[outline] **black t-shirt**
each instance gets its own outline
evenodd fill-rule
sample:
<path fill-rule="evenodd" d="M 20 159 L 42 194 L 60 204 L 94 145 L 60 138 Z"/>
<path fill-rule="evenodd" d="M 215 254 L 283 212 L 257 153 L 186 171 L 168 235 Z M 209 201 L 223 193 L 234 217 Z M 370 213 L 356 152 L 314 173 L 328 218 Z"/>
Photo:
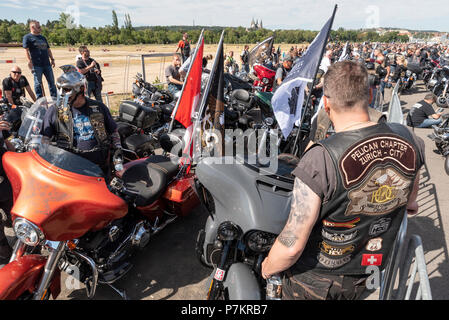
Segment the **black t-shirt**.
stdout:
<path fill-rule="evenodd" d="M 25 76 L 21 76 L 18 82 L 15 81 L 10 77 L 5 78 L 2 83 L 3 87 L 3 91 L 11 91 L 13 100 L 15 105 L 21 105 L 20 98 L 21 96 L 25 97 L 25 87 L 29 85 L 29 84 Z"/>
<path fill-rule="evenodd" d="M 413 126 L 415 127 L 419 126 L 422 122 L 430 116 L 436 113 L 433 107 L 428 103 L 423 100 L 415 104 L 410 111 L 411 119 Z"/>
<path fill-rule="evenodd" d="M 173 79 L 180 81 L 180 77 L 179 68 L 174 66 L 175 65 L 170 65 L 166 67 L 165 71 L 165 75 L 168 83 L 171 83 L 169 79 L 170 75 Z"/>
<path fill-rule="evenodd" d="M 89 58 L 85 61 L 81 58 L 77 60 L 76 65 L 78 69 L 84 69 L 90 65 L 95 60 L 91 58 Z M 96 81 L 100 80 L 100 76 L 96 74 L 94 69 L 90 69 L 85 75 L 87 81 Z M 97 62 L 96 65 L 96 69 L 97 67 L 100 71 L 100 67 Z"/>
<path fill-rule="evenodd" d="M 93 105 L 97 105 L 99 110 L 104 116 L 106 132 L 109 136 L 117 129 L 117 125 L 113 119 L 108 108 L 103 104 L 86 98 L 86 104 L 80 108 L 71 108 L 74 123 L 73 136 L 73 147 L 85 151 L 94 149 L 98 145 L 92 125 L 89 118 L 89 106 Z M 44 120 L 43 131 L 43 135 L 50 138 L 55 136 L 57 132 L 56 129 L 57 115 L 56 108 L 53 106 L 47 110 Z M 97 153 L 99 154 L 89 155 L 88 159 L 99 165 L 102 161 L 101 151 Z"/>

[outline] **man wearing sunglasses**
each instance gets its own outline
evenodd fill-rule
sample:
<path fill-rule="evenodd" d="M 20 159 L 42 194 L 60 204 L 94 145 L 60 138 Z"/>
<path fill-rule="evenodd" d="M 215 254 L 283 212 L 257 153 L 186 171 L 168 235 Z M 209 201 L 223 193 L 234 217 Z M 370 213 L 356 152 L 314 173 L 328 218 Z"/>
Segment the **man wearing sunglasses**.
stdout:
<path fill-rule="evenodd" d="M 5 78 L 2 83 L 5 96 L 10 104 L 21 105 L 20 97 L 25 97 L 26 93 L 24 92 L 27 91 L 32 100 L 36 102 L 36 97 L 30 86 L 28 81 L 25 76 L 22 75 L 22 71 L 18 66 L 14 66 L 11 70 L 9 77 Z"/>

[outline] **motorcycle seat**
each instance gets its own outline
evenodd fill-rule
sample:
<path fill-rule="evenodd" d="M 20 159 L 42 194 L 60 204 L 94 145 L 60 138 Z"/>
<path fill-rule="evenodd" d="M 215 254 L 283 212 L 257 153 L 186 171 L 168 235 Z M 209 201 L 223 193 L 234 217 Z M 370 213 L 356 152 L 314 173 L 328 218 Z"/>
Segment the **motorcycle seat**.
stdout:
<path fill-rule="evenodd" d="M 151 204 L 158 199 L 172 179 L 178 173 L 178 165 L 173 163 L 170 158 L 160 155 L 155 155 L 127 169 L 123 174 L 122 179 L 127 190 L 137 195 L 134 202 L 137 207 L 143 207 Z"/>

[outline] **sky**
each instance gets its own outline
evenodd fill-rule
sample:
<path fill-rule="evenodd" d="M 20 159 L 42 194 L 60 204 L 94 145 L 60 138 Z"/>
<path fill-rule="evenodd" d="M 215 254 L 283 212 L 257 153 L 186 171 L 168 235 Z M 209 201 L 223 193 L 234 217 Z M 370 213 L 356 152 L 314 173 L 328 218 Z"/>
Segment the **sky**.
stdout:
<path fill-rule="evenodd" d="M 123 25 L 124 14 L 130 15 L 133 26 L 180 25 L 227 26 L 235 27 L 240 26 L 249 27 L 252 18 L 263 21 L 264 27 L 270 29 L 296 29 L 319 30 L 331 15 L 334 5 L 339 4 L 333 28 L 358 29 L 362 28 L 383 27 L 405 28 L 415 30 L 432 30 L 444 32 L 449 32 L 449 6 L 446 0 L 402 0 L 398 1 L 390 0 L 342 0 L 338 1 L 332 0 L 125 0 L 89 0 L 85 1 L 73 0 L 0 0 L 0 19 L 13 19 L 17 22 L 25 22 L 30 18 L 38 20 L 44 23 L 48 20 L 57 20 L 61 12 L 69 13 L 75 17 L 75 23 L 87 27 L 98 27 L 112 24 L 112 10 L 116 10 L 119 21 L 119 25 Z"/>

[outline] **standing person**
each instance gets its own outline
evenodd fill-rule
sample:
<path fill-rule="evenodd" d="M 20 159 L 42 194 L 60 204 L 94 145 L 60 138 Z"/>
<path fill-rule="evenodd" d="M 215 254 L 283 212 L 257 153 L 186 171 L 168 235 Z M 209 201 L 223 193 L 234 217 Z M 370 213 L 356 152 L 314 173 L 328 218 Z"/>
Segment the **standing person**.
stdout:
<path fill-rule="evenodd" d="M 233 51 L 229 51 L 228 55 L 226 56 L 224 64 L 225 68 L 225 72 L 227 72 L 233 75 L 237 72 L 238 72 L 238 66 L 234 58 L 234 53 Z"/>
<path fill-rule="evenodd" d="M 102 98 L 101 94 L 103 78 L 102 79 L 100 66 L 94 59 L 90 57 L 90 52 L 86 46 L 80 46 L 79 51 L 82 57 L 77 60 L 76 65 L 80 72 L 82 74 L 86 77 L 87 83 L 87 95 L 90 99 L 92 93 L 97 101 L 102 102 Z"/>
<path fill-rule="evenodd" d="M 351 61 L 342 61 L 330 66 L 324 77 L 324 107 L 334 127 L 336 134 L 314 145 L 304 154 L 293 173 L 295 180 L 290 215 L 284 228 L 277 238 L 262 266 L 262 274 L 265 279 L 284 271 L 282 286 L 282 299 L 359 299 L 364 290 L 367 277 L 366 270 L 368 266 L 375 266 L 382 270 L 388 263 L 394 243 L 406 210 L 411 214 L 417 213 L 418 205 L 416 201 L 419 185 L 419 171 L 424 162 L 424 142 L 404 126 L 392 123 L 379 124 L 371 121 L 368 112 L 368 73 L 362 65 Z"/>
<path fill-rule="evenodd" d="M 244 49 L 241 54 L 240 57 L 242 65 L 242 70 L 243 70 L 247 73 L 249 73 L 250 69 L 249 62 L 249 45 L 245 45 L 244 48 Z"/>
<path fill-rule="evenodd" d="M 182 62 L 183 64 L 190 55 L 191 50 L 190 43 L 188 40 L 188 34 L 186 33 L 183 34 L 183 39 L 179 41 L 176 51 L 175 51 L 177 54 L 178 50 L 180 50 L 182 58 Z"/>
<path fill-rule="evenodd" d="M 293 58 L 289 55 L 291 54 L 286 54 L 283 59 L 282 65 L 279 66 L 276 71 L 273 87 L 273 92 L 280 86 L 290 70 L 292 69 L 293 63 Z"/>
<path fill-rule="evenodd" d="M 173 56 L 172 64 L 166 67 L 165 72 L 166 79 L 168 84 L 168 90 L 174 95 L 178 92 L 182 90 L 183 83 L 181 80 L 181 76 L 179 71 L 181 64 L 179 54 L 175 53 Z"/>
<path fill-rule="evenodd" d="M 45 37 L 41 35 L 41 27 L 38 21 L 33 20 L 29 22 L 30 33 L 23 37 L 23 48 L 25 48 L 29 68 L 34 75 L 34 89 L 37 99 L 43 96 L 43 90 L 42 75 L 44 75 L 47 80 L 51 96 L 56 98 L 57 92 L 52 67 L 55 68 L 55 60 L 49 45 Z"/>
<path fill-rule="evenodd" d="M 10 104 L 18 105 L 22 104 L 20 100 L 21 97 L 25 97 L 25 91 L 27 91 L 33 101 L 36 101 L 36 97 L 30 86 L 28 81 L 25 76 L 22 75 L 22 70 L 18 66 L 14 66 L 11 70 L 9 77 L 5 78 L 2 83 L 3 89 L 5 96 Z"/>
<path fill-rule="evenodd" d="M 333 53 L 332 49 L 328 49 L 325 53 L 322 59 L 320 64 L 319 69 L 322 70 L 323 74 L 325 74 L 332 63 L 332 57 Z"/>

